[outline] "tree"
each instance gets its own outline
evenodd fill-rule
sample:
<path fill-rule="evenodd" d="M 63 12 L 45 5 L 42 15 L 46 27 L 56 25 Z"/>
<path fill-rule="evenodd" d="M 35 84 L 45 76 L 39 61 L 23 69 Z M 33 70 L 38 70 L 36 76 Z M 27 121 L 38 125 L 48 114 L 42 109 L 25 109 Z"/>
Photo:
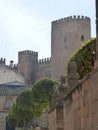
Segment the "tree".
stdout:
<path fill-rule="evenodd" d="M 8 116 L 8 121 L 10 126 L 15 126 L 17 125 L 22 127 L 23 126 L 24 126 L 24 130 L 28 130 L 27 129 L 29 122 L 31 122 L 34 116 L 38 116 L 42 115 L 44 109 L 48 107 L 51 102 L 51 98 L 53 93 L 53 86 L 56 84 L 58 84 L 58 82 L 47 78 L 45 79 L 43 79 L 36 82 L 33 86 L 31 90 L 27 89 L 28 90 L 25 90 L 18 95 L 16 99 L 16 103 L 14 103 L 10 112 Z"/>
<path fill-rule="evenodd" d="M 43 109 L 42 110 L 48 107 L 49 107 L 49 106 L 51 103 L 51 99 L 54 89 L 53 88 L 55 84 L 60 84 L 56 81 L 48 78 L 43 78 L 45 79 L 38 80 L 33 86 L 31 91 L 32 93 L 33 100 L 36 104 L 37 103 L 38 106 L 39 104 L 39 108 Z"/>
<path fill-rule="evenodd" d="M 14 103 L 10 111 L 9 112 L 7 120 L 8 120 L 8 123 L 10 127 L 14 127 L 15 129 L 16 126 L 21 127 L 23 127 L 23 118 L 22 114 L 23 116 L 23 111 L 21 111 L 18 107 L 16 103 Z"/>
<path fill-rule="evenodd" d="M 27 130 L 27 127 L 29 123 L 33 118 L 34 114 L 34 110 L 33 109 L 34 105 L 31 99 L 31 92 L 28 88 L 27 90 L 25 90 L 17 96 L 16 100 L 17 108 L 18 111 L 17 110 L 16 112 L 18 119 L 17 117 L 17 121 L 19 118 L 19 122 L 21 120 L 23 120 L 24 128 L 24 130 Z M 19 114 L 17 113 L 18 112 L 19 112 Z"/>
<path fill-rule="evenodd" d="M 75 61 L 77 65 L 77 71 L 79 75 L 79 79 L 83 78 L 85 76 L 89 73 L 94 69 L 94 63 L 96 56 L 96 39 L 95 38 L 91 38 L 90 40 L 84 43 L 83 44 L 71 57 L 68 64 L 67 69 L 67 74 L 68 76 L 69 66 L 69 65 L 71 61 Z"/>
<path fill-rule="evenodd" d="M 16 102 L 19 108 L 24 111 L 32 111 L 33 105 L 32 107 L 33 103 L 31 97 L 31 90 L 27 89 L 25 90 L 18 95 L 16 99 Z"/>
<path fill-rule="evenodd" d="M 9 113 L 8 112 L 7 122 L 8 120 L 8 125 L 13 128 L 15 128 L 17 125 L 17 121 L 15 116 L 12 111 L 11 109 Z"/>

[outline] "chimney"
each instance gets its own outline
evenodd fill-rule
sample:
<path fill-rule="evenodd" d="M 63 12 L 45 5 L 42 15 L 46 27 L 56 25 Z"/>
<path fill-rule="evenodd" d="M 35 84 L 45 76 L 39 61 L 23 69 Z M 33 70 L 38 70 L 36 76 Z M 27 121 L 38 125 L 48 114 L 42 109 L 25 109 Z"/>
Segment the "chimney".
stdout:
<path fill-rule="evenodd" d="M 12 59 L 10 62 L 10 67 L 13 68 L 13 63 L 14 63 Z"/>

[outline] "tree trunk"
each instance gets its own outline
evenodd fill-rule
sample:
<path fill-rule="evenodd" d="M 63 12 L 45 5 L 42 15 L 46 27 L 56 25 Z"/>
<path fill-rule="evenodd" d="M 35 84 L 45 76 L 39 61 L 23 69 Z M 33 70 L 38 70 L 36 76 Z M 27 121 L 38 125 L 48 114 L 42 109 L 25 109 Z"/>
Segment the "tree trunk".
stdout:
<path fill-rule="evenodd" d="M 27 130 L 26 118 L 25 120 L 24 118 L 24 130 Z"/>

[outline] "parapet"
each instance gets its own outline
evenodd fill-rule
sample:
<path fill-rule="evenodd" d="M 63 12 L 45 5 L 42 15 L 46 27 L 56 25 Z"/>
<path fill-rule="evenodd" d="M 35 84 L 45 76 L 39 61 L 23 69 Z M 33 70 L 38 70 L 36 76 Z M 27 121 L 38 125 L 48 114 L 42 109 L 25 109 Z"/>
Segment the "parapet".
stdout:
<path fill-rule="evenodd" d="M 4 60 L 2 57 L 0 60 L 0 64 L 5 65 L 6 59 L 5 61 L 5 57 Z"/>
<path fill-rule="evenodd" d="M 51 58 L 43 58 L 45 59 L 41 59 L 37 62 L 40 64 L 41 63 L 45 64 L 46 63 L 50 63 L 51 62 Z"/>
<path fill-rule="evenodd" d="M 55 24 L 56 23 L 69 22 L 69 21 L 78 20 L 84 20 L 88 22 L 90 21 L 90 18 L 86 16 L 82 16 L 78 15 L 79 16 L 73 15 L 75 16 L 70 16 L 65 18 L 59 19 L 55 21 L 51 22 Z"/>
<path fill-rule="evenodd" d="M 36 55 L 37 57 L 38 53 L 39 52 L 35 52 L 30 50 L 24 50 L 26 51 L 22 51 L 18 52 L 19 57 L 20 56 L 23 55 Z"/>

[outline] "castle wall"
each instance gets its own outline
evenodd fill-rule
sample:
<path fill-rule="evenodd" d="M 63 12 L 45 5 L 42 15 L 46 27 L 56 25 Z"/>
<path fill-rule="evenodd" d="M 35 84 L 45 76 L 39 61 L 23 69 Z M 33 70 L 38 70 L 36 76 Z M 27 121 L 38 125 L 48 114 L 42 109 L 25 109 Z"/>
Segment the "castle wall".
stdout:
<path fill-rule="evenodd" d="M 49 120 L 49 130 L 57 130 L 56 127 L 56 109 L 54 109 L 50 112 L 49 112 L 48 116 Z"/>
<path fill-rule="evenodd" d="M 37 71 L 37 66 L 38 62 L 37 64 L 38 58 L 38 53 L 36 52 L 31 51 L 27 50 L 26 51 L 22 51 L 18 53 L 18 70 L 22 75 L 23 73 L 23 75 L 25 78 L 26 83 L 31 84 L 33 84 L 36 78 L 35 75 Z"/>
<path fill-rule="evenodd" d="M 82 87 L 80 84 L 71 94 L 67 96 L 71 96 L 70 103 L 67 103 L 70 101 L 66 98 L 64 101 L 64 130 L 70 130 L 68 129 L 73 130 L 73 129 L 76 130 L 97 130 L 98 128 L 98 110 L 97 112 L 98 106 L 98 92 L 97 94 L 98 88 L 98 69 L 93 71 L 89 78 L 85 79 L 86 80 L 82 83 Z M 68 121 L 68 117 L 70 117 L 69 119 Z"/>
<path fill-rule="evenodd" d="M 73 52 L 81 46 L 81 44 L 89 39 L 90 39 L 91 35 L 90 18 L 82 16 L 80 17 L 79 15 L 78 17 L 74 16 L 75 17 L 69 17 L 58 20 L 52 22 L 51 39 L 51 71 L 51 75 L 53 79 L 59 80 L 61 75 L 65 75 L 66 73 L 66 67 L 69 59 Z"/>
<path fill-rule="evenodd" d="M 98 68 L 96 68 L 92 73 L 88 75 L 77 84 L 79 85 L 73 86 L 75 85 L 70 86 L 71 88 L 71 89 L 65 96 L 63 100 L 63 129 L 66 130 L 97 130 L 98 128 Z M 51 115 L 57 116 L 57 113 L 55 113 L 56 110 L 56 106 L 54 109 L 55 111 L 51 110 L 49 113 L 49 122 L 50 120 L 50 123 L 53 118 L 53 116 Z M 51 124 L 49 123 L 50 126 L 49 127 L 50 129 L 48 130 L 54 130 L 58 125 L 58 123 L 55 124 L 55 127 L 51 122 Z M 58 111 L 58 115 L 61 115 L 61 112 Z M 57 122 L 57 120 L 58 119 L 55 119 L 56 121 L 53 122 Z M 58 130 L 57 128 L 56 130 Z"/>
<path fill-rule="evenodd" d="M 91 37 L 90 18 L 82 16 L 81 17 L 79 16 L 72 16 L 58 20 L 52 22 L 51 39 L 51 61 L 48 59 L 42 59 L 38 61 L 38 53 L 36 52 L 30 51 L 28 50 L 19 52 L 18 55 L 18 70 L 24 75 L 26 82 L 27 83 L 32 84 L 37 80 L 43 77 L 48 77 L 52 78 L 56 80 L 60 80 L 60 76 L 66 74 L 66 67 L 69 59 L 73 52 L 80 47 L 83 42 L 87 41 Z"/>
<path fill-rule="evenodd" d="M 16 71 L 15 71 L 7 66 L 3 65 L 5 66 L 0 65 L 0 84 L 6 83 L 10 82 L 17 81 L 24 83 L 25 82 L 24 78 L 21 74 Z"/>
<path fill-rule="evenodd" d="M 37 80 L 42 78 L 45 77 L 51 77 L 51 58 L 46 58 L 48 59 L 44 58 L 46 59 L 42 59 L 38 61 L 38 69 L 36 74 L 36 78 Z"/>

